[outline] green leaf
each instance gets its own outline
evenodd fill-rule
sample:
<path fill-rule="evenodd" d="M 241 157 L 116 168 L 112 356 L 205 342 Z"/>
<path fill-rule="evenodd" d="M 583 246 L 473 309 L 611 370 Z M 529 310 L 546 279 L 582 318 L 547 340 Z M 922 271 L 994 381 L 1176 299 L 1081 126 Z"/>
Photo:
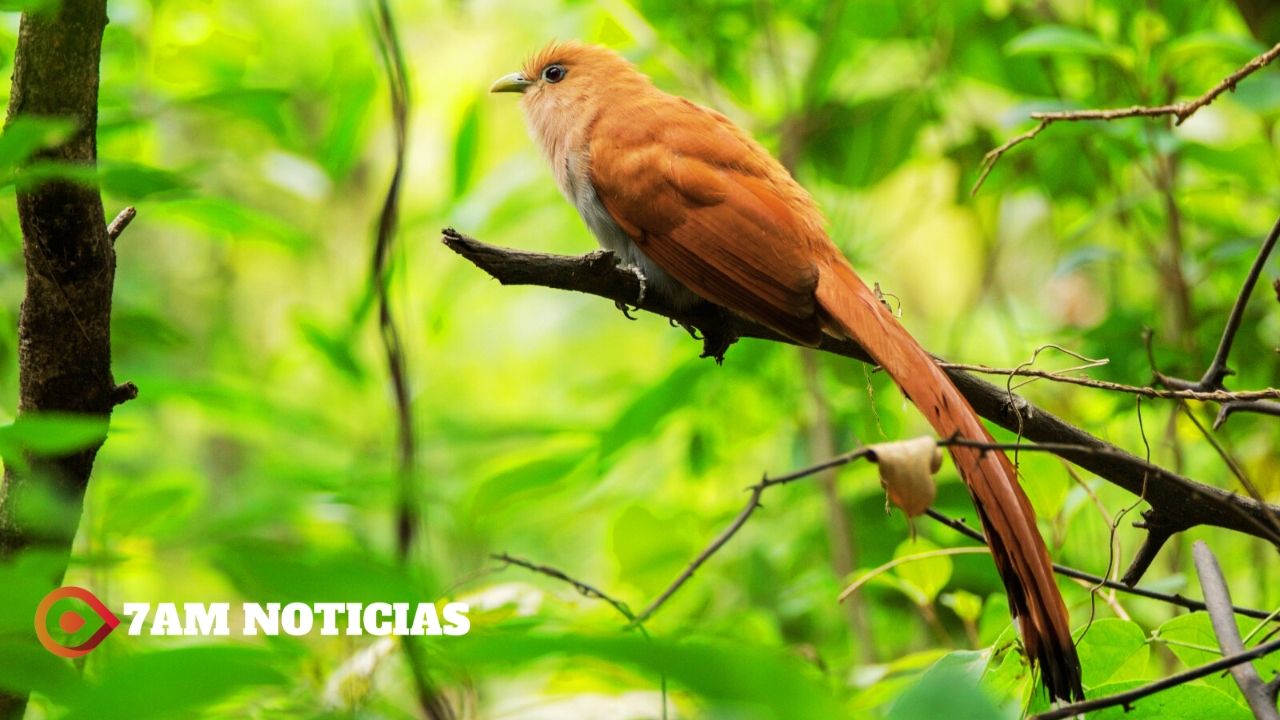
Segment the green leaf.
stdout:
<path fill-rule="evenodd" d="M 156 209 L 159 215 L 180 219 L 207 230 L 225 235 L 229 239 L 238 240 L 253 239 L 275 243 L 296 249 L 307 247 L 310 243 L 308 236 L 293 225 L 274 215 L 254 209 L 232 199 L 208 197 L 200 197 L 164 203 Z"/>
<path fill-rule="evenodd" d="M 966 591 L 958 591 L 944 594 L 940 598 L 942 604 L 952 610 L 958 617 L 967 622 L 976 623 L 982 614 L 983 601 L 981 597 Z"/>
<path fill-rule="evenodd" d="M 76 124 L 73 120 L 62 118 L 41 118 L 23 115 L 16 118 L 6 127 L 0 137 L 0 174 L 8 174 L 38 150 L 59 144 L 69 138 L 76 128 Z"/>
<path fill-rule="evenodd" d="M 916 592 L 910 593 L 917 604 L 922 605 L 932 603 L 950 580 L 953 570 L 952 558 L 945 556 L 927 558 L 911 560 L 894 568 L 893 574 L 904 584 Z M 894 554 L 895 559 L 917 555 L 939 549 L 937 546 L 922 538 L 908 540 L 899 545 Z"/>
<path fill-rule="evenodd" d="M 0 0 L 0 11 L 9 12 L 21 12 L 44 13 L 58 9 L 62 4 L 63 0 Z"/>
<path fill-rule="evenodd" d="M 704 716 L 745 720 L 827 720 L 846 715 L 815 669 L 800 662 L 792 653 L 752 647 L 744 644 L 693 640 L 677 642 L 655 638 L 651 641 L 637 635 L 598 637 L 525 633 L 512 627 L 484 633 L 474 628 L 471 634 L 440 645 L 440 651 L 470 675 L 479 672 L 510 679 L 512 670 L 545 658 L 569 656 L 576 676 L 593 667 L 580 659 L 590 658 L 639 670 L 649 676 L 656 687 L 660 673 L 665 674 L 669 685 L 697 694 Z M 653 716 L 660 714 L 655 706 Z"/>
<path fill-rule="evenodd" d="M 692 396 L 692 389 L 705 372 L 702 363 L 686 362 L 675 367 L 668 376 L 640 393 L 616 418 L 611 426 L 601 435 L 600 446 L 601 459 L 607 461 L 634 439 L 651 436 L 660 422 L 670 414 L 689 407 L 684 399 Z"/>
<path fill-rule="evenodd" d="M 233 693 L 248 687 L 283 684 L 288 680 L 280 669 L 280 656 L 258 648 L 224 645 L 188 647 L 113 658 L 112 663 L 102 666 L 100 678 L 70 703 L 66 720 L 95 720 L 168 718 L 186 715 L 196 708 L 206 708 Z M 140 693 L 145 694 L 145 702 L 139 702 Z"/>
<path fill-rule="evenodd" d="M 175 104 L 199 110 L 215 110 L 240 120 L 247 119 L 257 122 L 282 141 L 289 139 L 291 127 L 289 112 L 292 93 L 284 89 L 255 87 L 237 87 L 233 86 L 179 100 Z"/>
<path fill-rule="evenodd" d="M 349 334 L 331 334 L 318 324 L 309 320 L 303 319 L 298 321 L 298 328 L 306 343 L 319 352 L 328 362 L 331 367 L 337 370 L 346 378 L 353 381 L 361 381 L 365 376 L 364 368 L 355 355 L 353 349 L 356 345 L 355 339 Z"/>
<path fill-rule="evenodd" d="M 891 720 L 933 720 L 937 718 L 1017 718 L 1016 708 L 1008 707 L 1002 710 L 983 688 L 980 681 L 987 664 L 987 653 L 977 651 L 957 651 L 944 656 L 920 676 L 919 680 L 907 689 L 891 708 L 887 717 Z"/>
<path fill-rule="evenodd" d="M 1242 63 L 1263 52 L 1267 48 L 1251 38 L 1212 31 L 1198 31 L 1182 35 L 1172 40 L 1163 47 L 1163 58 L 1165 66 L 1171 68 L 1183 62 L 1195 61 L 1202 63 L 1208 58 L 1217 57 L 1233 63 Z"/>
<path fill-rule="evenodd" d="M 1173 618 L 1160 626 L 1153 634 L 1157 638 L 1167 641 L 1166 645 L 1189 669 L 1212 662 L 1221 658 L 1217 637 L 1212 627 L 1212 622 L 1206 612 L 1193 612 Z M 1202 681 L 1233 695 L 1239 691 L 1234 681 L 1228 673 L 1217 673 L 1206 677 Z M 1271 677 L 1280 671 L 1280 656 L 1273 654 L 1253 662 L 1263 678 Z M 1237 615 L 1237 624 L 1243 636 L 1253 629 L 1255 621 Z"/>
<path fill-rule="evenodd" d="M 1137 624 L 1116 618 L 1106 618 L 1093 622 L 1077 646 L 1081 663 L 1083 684 L 1088 688 L 1111 682 L 1139 679 L 1144 678 L 1149 656 L 1149 648 L 1145 634 Z"/>
<path fill-rule="evenodd" d="M 221 540 L 213 556 L 214 564 L 247 596 L 259 602 L 333 602 L 336 597 L 344 602 L 411 601 L 434 597 L 430 583 L 417 575 L 356 549 L 329 551 L 318 551 L 282 543 L 242 540 Z"/>
<path fill-rule="evenodd" d="M 476 162 L 480 120 L 479 101 L 473 100 L 465 110 L 454 140 L 453 177 L 452 196 L 455 200 L 463 195 L 470 186 Z"/>
<path fill-rule="evenodd" d="M 193 189 L 193 184 L 181 175 L 170 171 L 135 163 L 123 161 L 100 161 L 98 176 L 101 189 L 106 192 L 128 201 L 135 201 L 163 194 L 178 195 L 187 193 Z"/>
<path fill-rule="evenodd" d="M 0 453 L 7 462 L 19 461 L 24 452 L 39 456 L 60 456 L 86 449 L 102 442 L 106 436 L 108 422 L 105 417 L 62 413 L 29 413 L 21 416 L 15 422 L 0 427 Z"/>
<path fill-rule="evenodd" d="M 1218 688 L 1196 682 L 1176 686 L 1135 701 L 1126 706 L 1117 706 L 1088 713 L 1089 720 L 1203 720 L 1209 718 L 1216 720 L 1249 720 L 1253 716 L 1242 703 Z M 1130 690 L 1146 683 L 1137 680 L 1102 685 L 1091 689 L 1086 694 L 1089 699 L 1103 697 Z"/>
<path fill-rule="evenodd" d="M 1047 25 L 1031 28 L 1016 36 L 1005 45 L 1005 53 L 1010 57 L 1027 56 L 1053 56 L 1062 55 L 1106 58 L 1116 60 L 1121 60 L 1121 49 L 1106 42 L 1094 35 L 1075 28 L 1058 25 Z"/>

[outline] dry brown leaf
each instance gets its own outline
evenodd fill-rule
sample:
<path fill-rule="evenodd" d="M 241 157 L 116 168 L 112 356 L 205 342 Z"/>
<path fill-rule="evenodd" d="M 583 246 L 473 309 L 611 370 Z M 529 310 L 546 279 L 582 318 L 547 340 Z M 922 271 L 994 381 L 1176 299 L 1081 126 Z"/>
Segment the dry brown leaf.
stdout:
<path fill-rule="evenodd" d="M 933 437 L 923 436 L 907 440 L 875 444 L 870 447 L 869 459 L 878 464 L 882 484 L 891 502 L 903 510 L 909 518 L 922 514 L 932 503 L 936 495 L 936 483 L 933 476 L 941 467 L 942 453 Z"/>

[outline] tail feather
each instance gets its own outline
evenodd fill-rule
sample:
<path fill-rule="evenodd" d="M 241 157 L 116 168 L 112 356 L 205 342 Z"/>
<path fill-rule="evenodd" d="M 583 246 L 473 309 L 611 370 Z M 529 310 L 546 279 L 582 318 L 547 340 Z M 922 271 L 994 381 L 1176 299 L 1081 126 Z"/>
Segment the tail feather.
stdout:
<path fill-rule="evenodd" d="M 1036 524 L 1034 510 L 1018 482 L 1014 468 L 1004 452 L 952 446 L 951 455 L 973 498 L 999 574 L 1005 585 L 1012 614 L 1018 621 L 1027 655 L 1039 670 L 1052 699 L 1072 700 L 1083 699 L 1080 665 L 1070 631 L 1068 611 L 1053 577 L 1051 558 Z M 942 438 L 955 436 L 978 441 L 993 440 L 974 410 L 929 355 L 897 321 L 842 258 L 835 257 L 821 270 L 816 294 L 825 320 L 833 330 L 857 341 L 895 381 Z"/>

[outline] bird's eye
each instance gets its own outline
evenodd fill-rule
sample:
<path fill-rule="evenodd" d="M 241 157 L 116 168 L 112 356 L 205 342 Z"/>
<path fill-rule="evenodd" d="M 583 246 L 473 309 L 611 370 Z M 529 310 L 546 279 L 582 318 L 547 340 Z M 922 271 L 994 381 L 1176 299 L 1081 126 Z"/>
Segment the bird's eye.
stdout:
<path fill-rule="evenodd" d="M 560 82 L 567 74 L 567 70 L 564 66 L 557 64 L 553 64 L 548 66 L 543 70 L 542 75 L 543 79 L 552 84 Z"/>

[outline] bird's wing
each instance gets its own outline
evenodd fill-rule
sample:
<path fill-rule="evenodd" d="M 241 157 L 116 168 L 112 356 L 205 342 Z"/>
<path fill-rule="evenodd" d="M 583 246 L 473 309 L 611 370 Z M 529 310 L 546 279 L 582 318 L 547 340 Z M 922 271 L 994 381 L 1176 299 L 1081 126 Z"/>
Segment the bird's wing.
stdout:
<path fill-rule="evenodd" d="M 667 96 L 636 105 L 632 112 L 608 114 L 594 125 L 590 142 L 590 179 L 601 203 L 648 257 L 699 296 L 733 310 L 803 343 L 816 344 L 822 336 L 814 297 L 818 276 L 810 246 L 822 232 L 819 217 L 808 199 L 780 165 L 724 117 L 683 100 Z M 801 194 L 803 203 L 788 202 L 796 192 Z"/>

